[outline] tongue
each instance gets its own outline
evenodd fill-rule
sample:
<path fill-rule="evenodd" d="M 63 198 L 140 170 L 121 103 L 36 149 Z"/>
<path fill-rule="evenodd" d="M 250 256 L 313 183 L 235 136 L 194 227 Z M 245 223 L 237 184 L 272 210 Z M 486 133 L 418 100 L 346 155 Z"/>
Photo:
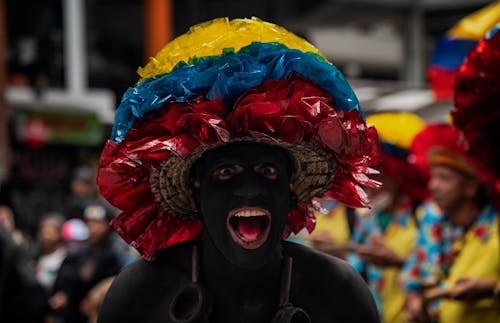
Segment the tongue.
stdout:
<path fill-rule="evenodd" d="M 261 225 L 259 221 L 257 220 L 244 220 L 242 219 L 238 221 L 238 230 L 240 234 L 244 237 L 249 240 L 255 240 L 261 231 Z"/>

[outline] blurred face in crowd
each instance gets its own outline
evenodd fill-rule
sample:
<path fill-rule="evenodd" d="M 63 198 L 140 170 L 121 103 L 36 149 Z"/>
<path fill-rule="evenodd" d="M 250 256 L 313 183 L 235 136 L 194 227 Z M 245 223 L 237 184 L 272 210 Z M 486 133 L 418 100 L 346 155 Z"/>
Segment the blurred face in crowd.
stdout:
<path fill-rule="evenodd" d="M 101 243 L 106 237 L 110 229 L 108 222 L 104 220 L 87 220 L 86 222 L 89 232 L 89 240 L 93 245 L 97 245 Z"/>
<path fill-rule="evenodd" d="M 469 223 L 469 219 L 454 218 L 454 215 L 462 213 L 455 212 L 460 209 L 465 201 L 469 201 L 474 198 L 475 195 L 478 188 L 478 184 L 477 180 L 473 179 L 450 167 L 442 165 L 436 165 L 431 167 L 430 178 L 428 183 L 428 187 L 436 204 L 449 216 L 451 221 L 459 225 L 465 225 Z"/>
<path fill-rule="evenodd" d="M 365 188 L 371 203 L 373 209 L 379 211 L 388 211 L 389 207 L 394 206 L 394 204 L 398 195 L 398 189 L 399 189 L 397 181 L 392 177 L 382 172 L 380 174 L 376 174 L 370 177 L 382 183 L 381 187 L 377 188 Z"/>
<path fill-rule="evenodd" d="M 14 229 L 15 225 L 14 223 L 14 219 L 12 211 L 9 207 L 5 206 L 0 206 L 0 225 L 4 227 L 6 229 L 10 231 Z"/>
<path fill-rule="evenodd" d="M 71 189 L 73 193 L 77 196 L 81 198 L 90 198 L 94 196 L 95 190 L 94 185 L 90 181 L 82 179 L 74 179 L 71 183 Z"/>
<path fill-rule="evenodd" d="M 39 239 L 41 244 L 44 249 L 48 249 L 52 248 L 56 246 L 62 242 L 62 236 L 60 231 L 61 223 L 57 220 L 52 218 L 48 218 L 43 220 L 40 226 L 39 231 Z"/>

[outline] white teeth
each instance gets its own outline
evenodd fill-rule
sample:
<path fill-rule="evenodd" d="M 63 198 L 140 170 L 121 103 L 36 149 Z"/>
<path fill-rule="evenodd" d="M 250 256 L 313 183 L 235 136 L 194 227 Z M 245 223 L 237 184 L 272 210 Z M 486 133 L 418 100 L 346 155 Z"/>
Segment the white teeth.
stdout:
<path fill-rule="evenodd" d="M 246 217 L 261 216 L 265 216 L 265 215 L 262 211 L 256 210 L 242 210 L 234 214 L 234 216 L 239 217 Z"/>

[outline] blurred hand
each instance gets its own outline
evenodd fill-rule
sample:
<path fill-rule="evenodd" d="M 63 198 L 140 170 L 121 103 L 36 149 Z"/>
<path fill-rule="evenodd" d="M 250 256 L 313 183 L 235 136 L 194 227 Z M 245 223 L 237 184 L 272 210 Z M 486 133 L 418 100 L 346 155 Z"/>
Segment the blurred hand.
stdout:
<path fill-rule="evenodd" d="M 467 301 L 473 302 L 483 298 L 490 298 L 492 295 L 492 293 L 497 284 L 497 282 L 493 280 L 488 280 L 476 278 L 469 277 L 467 278 L 462 278 L 457 281 L 451 290 L 449 295 L 450 299 Z"/>
<path fill-rule="evenodd" d="M 344 259 L 346 258 L 346 254 L 350 249 L 351 245 L 347 244 L 341 244 L 335 243 L 329 236 L 326 240 L 324 235 L 317 238 L 316 236 L 309 240 L 313 243 L 312 244 L 313 248 L 322 252 Z"/>
<path fill-rule="evenodd" d="M 12 232 L 15 228 L 14 220 L 12 211 L 10 207 L 2 205 L 0 205 L 0 225 L 2 226 L 10 232 Z"/>
<path fill-rule="evenodd" d="M 362 259 L 366 261 L 375 265 L 382 266 L 392 266 L 401 267 L 405 263 L 406 259 L 398 254 L 390 248 L 382 241 L 378 240 L 379 241 L 375 241 L 370 245 L 359 245 L 356 247 L 356 251 Z"/>
<path fill-rule="evenodd" d="M 429 322 L 429 318 L 425 308 L 425 304 L 423 298 L 423 297 L 420 293 L 412 292 L 408 292 L 406 295 L 404 307 L 404 317 L 407 322 L 416 323 L 424 323 Z"/>
<path fill-rule="evenodd" d="M 87 282 L 91 280 L 94 275 L 96 263 L 95 260 L 91 259 L 89 259 L 83 264 L 80 270 L 80 276 L 81 280 Z"/>
<path fill-rule="evenodd" d="M 322 244 L 332 243 L 334 240 L 331 233 L 327 231 L 323 230 L 318 230 L 317 232 L 313 231 L 310 236 L 310 239 L 313 243 Z"/>
<path fill-rule="evenodd" d="M 58 311 L 66 307 L 68 301 L 67 296 L 65 292 L 59 291 L 49 298 L 49 304 L 51 308 L 55 311 Z"/>

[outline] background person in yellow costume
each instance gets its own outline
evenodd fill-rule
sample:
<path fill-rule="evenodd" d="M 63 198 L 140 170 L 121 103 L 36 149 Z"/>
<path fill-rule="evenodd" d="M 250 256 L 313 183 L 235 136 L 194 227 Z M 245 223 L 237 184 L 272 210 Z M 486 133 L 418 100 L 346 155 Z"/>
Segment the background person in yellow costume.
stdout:
<path fill-rule="evenodd" d="M 300 231 L 297 235 L 290 236 L 289 240 L 306 245 L 331 255 L 344 259 L 347 257 L 347 253 L 351 247 L 350 243 L 351 235 L 355 219 L 354 209 L 347 206 L 335 200 L 326 198 L 324 199 L 317 199 L 313 202 L 317 204 L 317 208 L 314 212 L 316 220 L 316 225 L 314 231 L 309 233 L 305 229 Z"/>
<path fill-rule="evenodd" d="M 498 214 L 490 202 L 491 197 L 488 193 L 488 182 L 480 174 L 481 167 L 465 154 L 467 145 L 461 132 L 450 124 L 431 124 L 416 136 L 412 146 L 418 165 L 430 164 L 429 190 L 438 208 L 426 205 L 420 222 L 417 245 L 401 273 L 407 295 L 405 310 L 407 319 L 411 322 L 425 322 L 434 321 L 442 323 L 463 322 L 500 322 L 500 305 L 492 298 L 500 277 L 498 227 Z M 435 287 L 426 286 L 434 281 Z"/>
<path fill-rule="evenodd" d="M 421 221 L 418 245 L 403 275 L 408 293 L 407 311 L 409 320 L 422 322 L 429 318 L 422 303 L 425 295 L 427 301 L 437 298 L 431 309 L 439 322 L 500 322 L 500 312 L 498 290 L 500 274 L 498 226 L 498 209 L 500 205 L 500 152 L 498 148 L 500 137 L 500 34 L 497 26 L 485 36 L 469 54 L 459 69 L 455 86 L 455 108 L 452 113 L 453 122 L 457 128 L 447 125 L 434 125 L 416 137 L 413 145 L 423 165 L 429 159 L 432 171 L 429 185 L 437 204 L 444 214 L 437 212 L 436 208 L 429 207 L 424 217 L 429 221 Z M 427 291 L 422 289 L 427 280 L 437 279 L 438 287 Z"/>
<path fill-rule="evenodd" d="M 366 121 L 375 126 L 379 134 L 382 151 L 380 168 L 380 174 L 371 176 L 382 183 L 382 187 L 378 189 L 369 189 L 368 193 L 372 202 L 372 210 L 357 209 L 357 215 L 352 238 L 352 243 L 355 247 L 353 252 L 349 253 L 348 260 L 366 279 L 377 302 L 384 322 L 403 322 L 404 292 L 398 283 L 397 278 L 400 268 L 404 264 L 414 245 L 417 231 L 417 226 L 414 215 L 414 211 L 419 202 L 427 198 L 426 181 L 407 160 L 408 154 L 408 148 L 415 134 L 421 130 L 425 125 L 424 121 L 414 114 L 401 112 L 397 113 L 388 112 L 369 116 Z"/>
<path fill-rule="evenodd" d="M 315 215 L 317 220 L 315 230 L 309 235 L 309 240 L 314 248 L 323 252 L 345 259 L 347 258 L 347 253 L 352 247 L 350 243 L 352 232 L 354 227 L 355 219 L 354 209 L 347 206 L 335 200 L 328 199 L 318 200 L 321 209 L 315 211 Z"/>
<path fill-rule="evenodd" d="M 499 234 L 500 186 L 500 150 L 497 145 L 500 140 L 500 34 L 500 22 L 495 27 L 487 33 L 474 50 L 469 53 L 467 58 L 460 68 L 455 86 L 455 108 L 452 113 L 453 123 L 462 130 L 469 144 L 468 155 L 474 157 L 479 162 L 481 169 L 480 176 L 487 184 L 490 200 L 497 212 L 496 221 L 497 247 L 499 242 Z M 465 278 L 461 280 L 461 288 L 456 289 L 452 295 L 453 299 L 468 300 L 489 299 L 492 295 L 497 304 L 497 310 L 500 306 L 500 280 L 497 275 L 496 282 L 491 291 L 493 280 L 487 279 Z M 497 274 L 500 267 L 497 262 Z"/>

